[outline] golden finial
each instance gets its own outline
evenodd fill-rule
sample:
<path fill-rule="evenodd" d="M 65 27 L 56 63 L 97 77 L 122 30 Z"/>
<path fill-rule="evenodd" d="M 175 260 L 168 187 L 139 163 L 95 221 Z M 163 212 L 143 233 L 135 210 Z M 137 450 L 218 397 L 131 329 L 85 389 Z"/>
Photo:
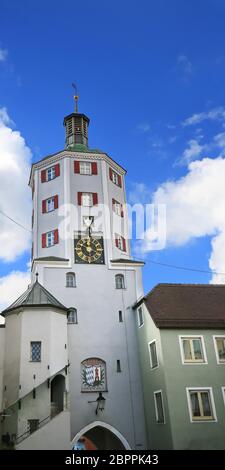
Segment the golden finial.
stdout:
<path fill-rule="evenodd" d="M 72 87 L 74 88 L 75 92 L 74 98 L 75 102 L 75 113 L 78 113 L 78 101 L 79 97 L 77 91 L 77 87 L 75 83 L 72 83 Z"/>

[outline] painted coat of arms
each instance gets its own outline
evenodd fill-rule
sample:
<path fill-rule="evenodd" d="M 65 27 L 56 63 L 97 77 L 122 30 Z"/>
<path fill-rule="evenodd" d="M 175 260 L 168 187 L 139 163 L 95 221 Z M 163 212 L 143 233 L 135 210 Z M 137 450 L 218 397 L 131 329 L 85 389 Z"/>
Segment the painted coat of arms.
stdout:
<path fill-rule="evenodd" d="M 82 362 L 81 367 L 82 391 L 106 391 L 106 367 L 105 362 L 100 359 L 96 358 L 89 358 Z"/>

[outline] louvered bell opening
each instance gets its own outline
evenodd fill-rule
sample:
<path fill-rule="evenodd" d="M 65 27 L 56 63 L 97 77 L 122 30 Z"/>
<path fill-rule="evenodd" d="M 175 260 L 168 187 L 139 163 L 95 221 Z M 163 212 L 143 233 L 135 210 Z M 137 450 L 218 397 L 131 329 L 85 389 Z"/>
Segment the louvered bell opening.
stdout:
<path fill-rule="evenodd" d="M 66 124 L 66 130 L 67 136 L 68 138 L 71 134 L 72 136 L 73 131 L 72 118 L 68 120 Z"/>
<path fill-rule="evenodd" d="M 80 134 L 81 136 L 82 132 L 82 122 L 81 118 L 75 118 L 74 121 L 75 134 L 77 135 Z"/>
<path fill-rule="evenodd" d="M 87 123 L 84 119 L 83 123 L 84 135 L 86 139 L 87 137 Z"/>

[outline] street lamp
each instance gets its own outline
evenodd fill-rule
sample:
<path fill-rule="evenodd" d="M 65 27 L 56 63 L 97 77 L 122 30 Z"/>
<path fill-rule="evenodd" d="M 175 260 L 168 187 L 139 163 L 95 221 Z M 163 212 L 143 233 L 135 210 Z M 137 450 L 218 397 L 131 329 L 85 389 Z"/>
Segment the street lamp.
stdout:
<path fill-rule="evenodd" d="M 92 401 L 88 401 L 88 403 L 90 403 L 97 402 L 97 406 L 95 412 L 96 416 L 98 413 L 98 411 L 102 411 L 103 412 L 105 408 L 105 403 L 106 399 L 103 397 L 102 392 L 99 392 L 99 395 L 96 400 Z"/>

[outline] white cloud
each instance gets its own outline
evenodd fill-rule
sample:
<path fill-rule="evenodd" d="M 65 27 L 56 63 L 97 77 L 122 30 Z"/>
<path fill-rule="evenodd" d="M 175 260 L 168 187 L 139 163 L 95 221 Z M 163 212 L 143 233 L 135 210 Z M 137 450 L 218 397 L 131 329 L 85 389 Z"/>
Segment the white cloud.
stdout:
<path fill-rule="evenodd" d="M 221 149 L 222 154 L 224 154 L 225 152 L 225 132 L 223 132 L 218 134 L 214 137 L 214 141 L 217 146 Z"/>
<path fill-rule="evenodd" d="M 5 276 L 0 278 L 0 312 L 7 307 L 13 303 L 27 288 L 30 282 L 30 272 L 12 271 L 11 273 Z M 0 324 L 2 319 L 4 317 L 0 317 Z"/>
<path fill-rule="evenodd" d="M 204 145 L 200 145 L 199 141 L 196 139 L 190 139 L 188 142 L 188 146 L 184 151 L 180 160 L 179 159 L 179 163 L 186 164 L 190 163 L 192 160 L 196 159 L 201 155 L 202 151 L 206 149 L 206 146 Z"/>
<path fill-rule="evenodd" d="M 182 54 L 180 54 L 177 58 L 177 64 L 183 74 L 185 78 L 187 78 L 191 76 L 193 72 L 193 67 L 191 62 L 187 57 L 186 55 Z"/>
<path fill-rule="evenodd" d="M 6 49 L 0 48 L 0 62 L 4 62 L 7 58 L 8 54 L 8 51 Z"/>
<path fill-rule="evenodd" d="M 137 127 L 137 128 L 140 132 L 145 133 L 149 132 L 151 128 L 149 124 L 147 123 L 140 123 Z"/>
<path fill-rule="evenodd" d="M 191 116 L 183 121 L 182 125 L 185 127 L 185 126 L 189 126 L 198 124 L 204 121 L 204 120 L 219 121 L 221 122 L 225 120 L 225 111 L 224 107 L 215 107 L 209 111 L 205 112 L 196 113 Z"/>
<path fill-rule="evenodd" d="M 28 187 L 28 181 L 30 169 L 31 157 L 31 153 L 19 131 L 14 130 L 9 126 L 12 126 L 12 122 L 7 112 L 6 108 L 0 108 L 0 179 L 1 183 L 0 188 L 0 210 L 26 227 L 30 228 L 31 210 L 31 202 L 30 191 Z M 30 233 L 19 227 L 5 217 L 0 212 L 0 259 L 7 261 L 12 261 L 29 249 L 30 245 Z"/>
<path fill-rule="evenodd" d="M 161 185 L 155 192 L 150 202 L 156 204 L 166 204 L 167 212 L 167 246 L 181 246 L 193 239 L 207 236 L 211 236 L 211 252 L 209 258 L 209 264 L 210 268 L 219 273 L 225 273 L 225 213 L 224 209 L 225 193 L 225 159 L 219 157 L 215 159 L 205 158 L 200 161 L 196 161 L 189 164 L 188 171 L 185 176 L 175 181 L 168 181 Z M 218 282 L 225 283 L 225 276 L 212 274 L 212 282 Z M 142 245 L 142 253 L 149 251 L 152 242 L 147 240 Z M 146 196 L 148 196 L 148 192 L 147 187 L 143 186 Z M 140 192 L 140 183 L 136 189 Z M 191 265 L 196 265 L 192 261 Z"/>

